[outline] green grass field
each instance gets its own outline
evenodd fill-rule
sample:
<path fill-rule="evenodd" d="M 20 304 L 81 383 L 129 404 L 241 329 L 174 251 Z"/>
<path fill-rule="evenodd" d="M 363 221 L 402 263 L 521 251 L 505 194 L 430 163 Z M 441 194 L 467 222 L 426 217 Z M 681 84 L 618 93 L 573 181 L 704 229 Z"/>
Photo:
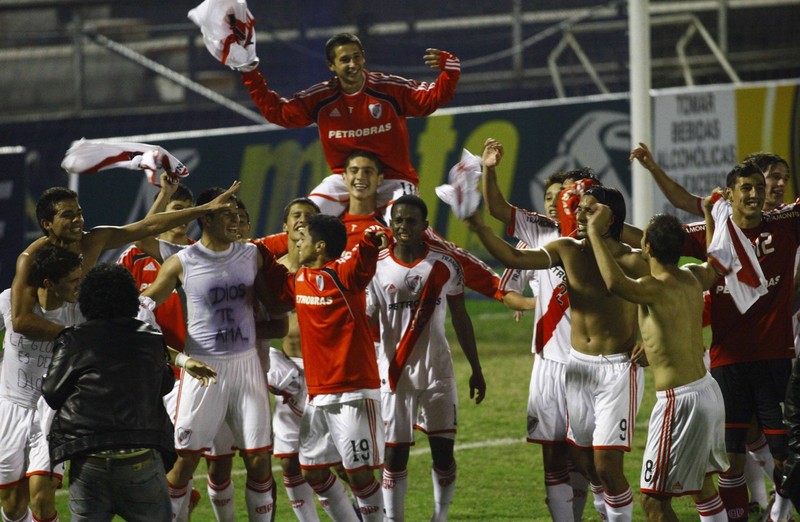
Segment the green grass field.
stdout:
<path fill-rule="evenodd" d="M 468 306 L 473 322 L 487 386 L 487 397 L 480 406 L 470 402 L 468 395 L 469 368 L 455 341 L 451 339 L 460 394 L 459 429 L 456 444 L 456 456 L 458 463 L 458 483 L 449 518 L 454 521 L 513 521 L 550 520 L 545 500 L 540 446 L 526 442 L 526 406 L 531 366 L 530 346 L 533 314 L 527 314 L 521 323 L 515 323 L 511 313 L 499 303 L 484 300 L 470 299 Z M 425 435 L 419 435 L 409 463 L 409 484 L 406 505 L 406 519 L 411 522 L 429 520 L 432 509 L 432 495 L 429 452 Z M 648 370 L 646 391 L 636 425 L 635 437 L 631 453 L 626 455 L 626 475 L 635 493 L 634 520 L 645 520 L 638 502 L 639 477 L 649 415 L 656 398 Z M 215 520 L 205 493 L 204 464 L 195 476 L 195 484 L 204 496 L 191 518 L 195 521 Z M 295 521 L 282 484 L 279 467 L 272 467 L 279 487 L 276 521 Z M 238 520 L 246 520 L 243 467 L 239 459 L 234 468 Z M 694 505 L 689 497 L 675 499 L 673 504 L 680 520 L 698 520 Z M 57 502 L 61 520 L 68 520 L 69 515 L 66 488 L 58 493 Z M 599 521 L 589 499 L 583 521 Z M 321 520 L 328 519 L 320 509 Z M 451 329 L 448 334 L 454 340 Z"/>

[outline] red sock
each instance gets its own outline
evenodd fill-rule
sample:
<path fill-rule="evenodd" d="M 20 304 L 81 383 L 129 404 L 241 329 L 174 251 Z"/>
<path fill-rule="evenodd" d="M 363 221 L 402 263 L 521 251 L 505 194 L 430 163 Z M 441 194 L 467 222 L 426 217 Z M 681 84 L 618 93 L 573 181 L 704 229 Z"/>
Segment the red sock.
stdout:
<path fill-rule="evenodd" d="M 748 520 L 748 493 L 745 479 L 743 474 L 732 476 L 728 475 L 720 476 L 718 483 L 719 494 L 723 501 L 728 518 L 730 522 L 736 522 L 740 521 L 745 522 Z"/>

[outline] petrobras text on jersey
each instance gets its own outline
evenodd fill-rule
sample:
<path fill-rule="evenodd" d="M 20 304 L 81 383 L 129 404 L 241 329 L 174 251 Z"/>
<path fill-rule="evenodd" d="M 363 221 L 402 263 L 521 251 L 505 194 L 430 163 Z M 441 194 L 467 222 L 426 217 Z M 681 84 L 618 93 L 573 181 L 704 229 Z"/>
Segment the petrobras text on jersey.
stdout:
<path fill-rule="evenodd" d="M 328 130 L 328 139 L 340 139 L 353 138 L 367 136 L 389 132 L 392 128 L 392 123 L 387 123 L 379 126 L 373 126 L 359 129 L 341 130 Z"/>
<path fill-rule="evenodd" d="M 299 304 L 309 305 L 324 306 L 330 305 L 334 302 L 332 297 L 310 296 L 304 295 L 296 295 L 296 303 Z"/>

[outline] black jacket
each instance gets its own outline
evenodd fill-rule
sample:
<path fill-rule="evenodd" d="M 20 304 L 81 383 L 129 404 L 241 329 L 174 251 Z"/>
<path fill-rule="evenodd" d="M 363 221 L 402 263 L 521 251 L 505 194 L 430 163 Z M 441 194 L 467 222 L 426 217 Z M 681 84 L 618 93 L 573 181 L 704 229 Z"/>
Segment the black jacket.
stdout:
<path fill-rule="evenodd" d="M 174 376 L 166 361 L 167 351 L 161 334 L 135 318 L 116 318 L 112 320 L 96 319 L 66 329 L 56 338 L 53 357 L 42 385 L 43 396 L 48 404 L 57 411 L 48 437 L 51 459 L 53 464 L 78 456 L 105 450 L 132 448 L 154 448 L 162 453 L 166 469 L 170 468 L 175 459 L 172 425 L 161 398 L 173 388 Z"/>

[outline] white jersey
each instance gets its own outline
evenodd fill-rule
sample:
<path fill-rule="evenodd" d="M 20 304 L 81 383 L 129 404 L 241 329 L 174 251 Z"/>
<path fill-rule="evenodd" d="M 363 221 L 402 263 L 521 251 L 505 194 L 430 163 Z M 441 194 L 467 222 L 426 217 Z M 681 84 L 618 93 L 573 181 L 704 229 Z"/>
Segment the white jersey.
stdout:
<path fill-rule="evenodd" d="M 0 374 L 0 397 L 24 407 L 34 409 L 41 394 L 41 379 L 48 369 L 53 352 L 54 342 L 28 339 L 14 331 L 11 318 L 11 291 L 8 289 L 0 293 L 0 312 L 2 313 L 6 331 L 3 343 L 5 355 Z M 36 302 L 33 312 L 44 319 L 67 326 L 71 326 L 82 322 L 83 318 L 80 314 L 77 303 L 65 303 L 57 309 L 45 311 Z"/>
<path fill-rule="evenodd" d="M 185 352 L 192 356 L 216 356 L 242 353 L 256 347 L 256 334 L 253 303 L 254 297 L 254 282 L 257 272 L 258 249 L 254 244 L 234 242 L 229 248 L 221 252 L 212 251 L 197 242 L 175 254 L 183 265 L 183 287 L 187 297 L 187 321 L 188 325 Z"/>
<path fill-rule="evenodd" d="M 446 297 L 464 294 L 463 275 L 459 263 L 444 251 L 427 244 L 427 254 L 410 266 L 394 258 L 392 247 L 380 252 L 375 275 L 367 288 L 367 312 L 368 316 L 378 315 L 380 326 L 380 347 L 378 351 L 378 363 L 383 391 L 390 391 L 427 388 L 435 381 L 454 377 L 450 350 L 445 335 Z"/>
<path fill-rule="evenodd" d="M 562 266 L 556 266 L 538 273 L 539 284 L 537 300 L 534 311 L 533 351 L 547 359 L 567 363 L 571 346 L 571 316 L 567 291 L 566 273 Z M 511 224 L 506 232 L 527 244 L 531 248 L 539 248 L 560 237 L 558 229 L 553 221 L 546 217 L 536 213 L 513 207 Z"/>

